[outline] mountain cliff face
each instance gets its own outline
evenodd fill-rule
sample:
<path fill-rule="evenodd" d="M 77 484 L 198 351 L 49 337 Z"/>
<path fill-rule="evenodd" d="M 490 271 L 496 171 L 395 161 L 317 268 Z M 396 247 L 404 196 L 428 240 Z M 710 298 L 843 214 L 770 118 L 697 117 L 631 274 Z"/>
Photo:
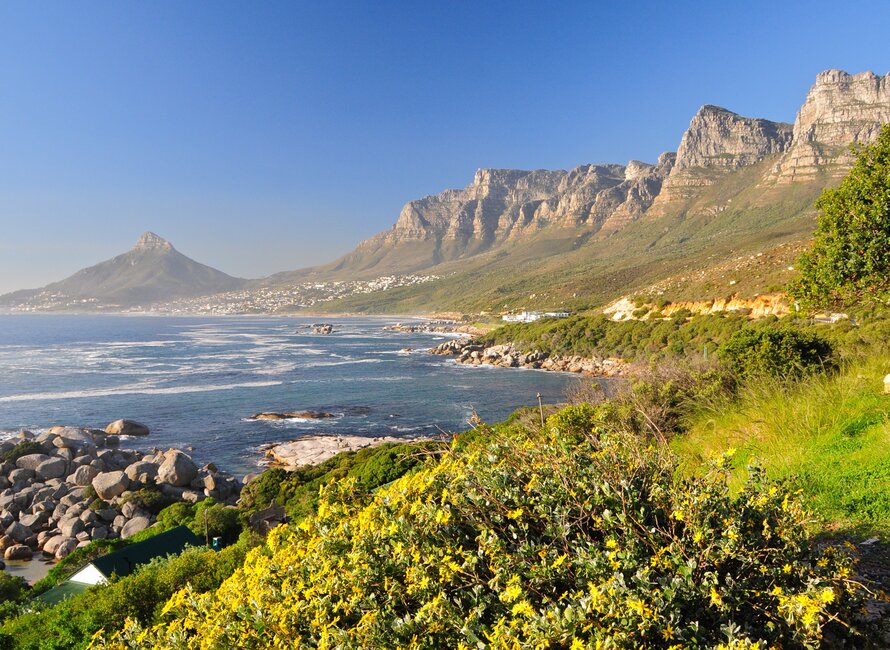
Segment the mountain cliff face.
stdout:
<path fill-rule="evenodd" d="M 15 303 L 35 303 L 68 306 L 67 301 L 121 307 L 127 307 L 176 298 L 199 296 L 238 289 L 245 285 L 245 281 L 199 263 L 178 252 L 170 243 L 152 232 L 145 232 L 131 250 L 106 261 L 79 271 L 66 279 L 33 291 L 17 292 L 0 298 L 0 302 Z"/>
<path fill-rule="evenodd" d="M 880 76 L 867 72 L 852 75 L 840 70 L 829 70 L 819 74 L 796 118 L 793 130 L 793 138 L 787 151 L 772 171 L 772 179 L 785 184 L 811 179 L 823 171 L 834 177 L 842 175 L 852 163 L 851 143 L 870 143 L 876 138 L 882 124 L 890 122 L 890 75 Z"/>
<path fill-rule="evenodd" d="M 663 154 L 655 165 L 633 161 L 625 165 L 585 165 L 570 171 L 479 170 L 472 184 L 461 190 L 451 190 L 406 204 L 392 229 L 369 239 L 334 264 L 305 271 L 305 275 L 345 277 L 428 270 L 444 279 L 373 302 L 368 298 L 331 306 L 335 309 L 361 310 L 371 303 L 376 310 L 535 308 L 594 304 L 647 285 L 666 275 L 692 273 L 730 258 L 804 240 L 815 226 L 814 202 L 820 191 L 846 171 L 852 161 L 849 144 L 871 142 L 890 117 L 890 81 L 871 72 L 853 75 L 832 69 L 818 76 L 793 124 L 742 116 L 714 105 L 702 106 L 682 136 L 676 154 Z M 729 296 L 733 289 L 713 287 Z"/>
<path fill-rule="evenodd" d="M 677 203 L 694 197 L 704 187 L 714 184 L 722 177 L 740 168 L 752 165 L 770 156 L 783 153 L 788 147 L 792 138 L 792 125 L 755 118 L 744 117 L 720 107 L 705 104 L 694 116 L 679 145 L 675 164 L 651 210 L 651 216 L 660 216 L 670 211 Z"/>
<path fill-rule="evenodd" d="M 659 193 L 662 182 L 673 166 L 674 154 L 663 154 L 655 165 L 632 161 L 626 165 L 584 165 L 568 171 L 480 169 L 476 173 L 473 182 L 463 189 L 451 190 L 406 203 L 393 228 L 366 241 L 337 264 L 338 269 L 367 266 L 408 271 L 485 252 L 500 244 L 511 242 L 551 229 L 611 232 L 640 217 Z"/>

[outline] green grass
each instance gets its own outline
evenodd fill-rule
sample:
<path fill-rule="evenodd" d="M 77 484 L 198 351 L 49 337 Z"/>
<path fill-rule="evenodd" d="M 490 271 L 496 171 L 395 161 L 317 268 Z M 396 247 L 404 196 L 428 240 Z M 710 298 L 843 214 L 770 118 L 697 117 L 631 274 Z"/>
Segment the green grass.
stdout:
<path fill-rule="evenodd" d="M 787 387 L 776 381 L 758 381 L 746 386 L 737 404 L 721 403 L 700 409 L 690 420 L 687 433 L 674 439 L 673 446 L 686 460 L 688 466 L 693 467 L 709 456 L 733 448 L 738 449 L 733 460 L 739 481 L 745 476 L 747 462 L 755 461 L 764 467 L 771 478 L 785 481 L 803 492 L 804 498 L 825 526 L 861 533 L 890 533 L 890 395 L 883 393 L 882 379 L 890 367 L 890 354 L 884 353 L 862 361 L 850 362 L 837 374 L 813 376 Z"/>

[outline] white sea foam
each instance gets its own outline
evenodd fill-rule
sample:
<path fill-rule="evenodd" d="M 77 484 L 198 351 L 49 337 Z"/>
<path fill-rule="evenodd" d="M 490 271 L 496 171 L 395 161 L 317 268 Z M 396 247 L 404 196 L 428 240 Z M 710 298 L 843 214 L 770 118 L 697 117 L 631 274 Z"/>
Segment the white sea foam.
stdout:
<path fill-rule="evenodd" d="M 213 385 L 179 386 L 170 387 L 128 386 L 71 391 L 23 394 L 0 397 L 0 402 L 12 402 L 36 400 L 55 400 L 100 397 L 133 394 L 149 394 L 147 395 L 194 393 L 219 391 L 243 388 L 265 387 L 283 384 L 281 381 L 258 381 Z"/>

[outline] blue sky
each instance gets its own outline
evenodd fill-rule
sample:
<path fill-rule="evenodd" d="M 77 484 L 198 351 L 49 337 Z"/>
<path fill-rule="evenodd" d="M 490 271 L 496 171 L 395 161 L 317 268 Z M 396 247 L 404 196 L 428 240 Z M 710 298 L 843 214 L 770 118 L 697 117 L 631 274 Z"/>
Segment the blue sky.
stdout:
<path fill-rule="evenodd" d="M 886 35 L 890 26 L 890 2 L 679 2 L 404 2 L 11 2 L 0 3 L 0 291 L 41 285 L 128 249 L 145 229 L 171 240 L 182 252 L 237 276 L 255 277 L 332 260 L 364 238 L 391 226 L 406 200 L 467 184 L 478 167 L 569 168 L 583 163 L 655 159 L 661 151 L 674 150 L 697 107 L 709 102 L 748 115 L 791 122 L 817 72 L 829 68 L 886 73 L 890 67 Z"/>

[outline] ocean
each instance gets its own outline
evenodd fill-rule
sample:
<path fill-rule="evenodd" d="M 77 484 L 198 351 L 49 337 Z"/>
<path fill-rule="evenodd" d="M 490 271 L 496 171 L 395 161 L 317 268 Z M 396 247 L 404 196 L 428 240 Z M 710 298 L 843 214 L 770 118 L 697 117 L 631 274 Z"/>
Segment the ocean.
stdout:
<path fill-rule="evenodd" d="M 427 351 L 450 335 L 388 331 L 383 327 L 400 319 L 375 317 L 323 319 L 335 326 L 332 335 L 314 334 L 309 326 L 322 319 L 295 317 L 180 317 L 89 315 L 0 315 L 0 440 L 25 429 L 38 432 L 56 424 L 102 428 L 117 418 L 134 419 L 151 427 L 150 436 L 126 440 L 121 446 L 140 449 L 190 448 L 197 463 L 211 462 L 238 475 L 258 470 L 264 445 L 314 434 L 386 435 L 410 437 L 464 431 L 473 412 L 489 423 L 503 419 L 518 407 L 537 404 L 537 392 L 545 402 L 559 402 L 579 377 L 563 373 L 458 365 L 450 358 L 431 355 Z M 254 421 L 247 418 L 258 411 L 328 410 L 337 417 L 321 420 Z"/>

